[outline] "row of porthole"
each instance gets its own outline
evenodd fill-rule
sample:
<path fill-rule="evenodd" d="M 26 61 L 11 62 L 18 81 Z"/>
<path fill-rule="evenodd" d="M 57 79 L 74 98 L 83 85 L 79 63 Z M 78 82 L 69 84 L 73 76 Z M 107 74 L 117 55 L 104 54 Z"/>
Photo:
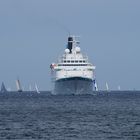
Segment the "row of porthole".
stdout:
<path fill-rule="evenodd" d="M 65 61 L 62 62 L 64 63 L 85 63 L 86 61 L 85 60 L 83 61 L 79 60 L 81 61 L 74 60 L 76 61 L 72 60 L 71 61 L 69 60 Z"/>

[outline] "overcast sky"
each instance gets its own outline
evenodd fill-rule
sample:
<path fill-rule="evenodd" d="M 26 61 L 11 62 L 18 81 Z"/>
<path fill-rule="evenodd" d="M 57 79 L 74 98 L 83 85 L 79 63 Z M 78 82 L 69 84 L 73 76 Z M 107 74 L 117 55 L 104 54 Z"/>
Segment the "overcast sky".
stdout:
<path fill-rule="evenodd" d="M 68 30 L 73 35 L 80 35 L 81 47 L 82 52 L 88 55 L 90 61 L 96 65 L 96 76 L 98 83 L 100 89 L 105 89 L 105 82 L 108 82 L 109 87 L 112 89 L 116 89 L 120 85 L 122 90 L 129 89 L 140 89 L 140 16 L 140 0 L 0 0 L 0 82 L 4 81 L 7 88 L 16 89 L 15 82 L 16 78 L 19 77 L 22 84 L 27 91 L 31 83 L 32 87 L 36 82 L 41 90 L 51 90 L 50 64 L 56 61 L 58 56 L 63 53 L 67 42 Z"/>

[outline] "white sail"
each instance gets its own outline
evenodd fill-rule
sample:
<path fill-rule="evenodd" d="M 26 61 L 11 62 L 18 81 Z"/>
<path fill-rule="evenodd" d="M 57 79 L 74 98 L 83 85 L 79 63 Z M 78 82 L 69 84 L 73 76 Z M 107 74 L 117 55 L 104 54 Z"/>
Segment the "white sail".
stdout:
<path fill-rule="evenodd" d="M 20 79 L 16 80 L 16 84 L 17 90 L 18 92 L 22 92 L 22 90 L 21 85 L 19 80 Z"/>
<path fill-rule="evenodd" d="M 98 86 L 96 80 L 94 80 L 93 83 L 94 83 L 94 87 L 95 91 L 98 91 Z"/>
<path fill-rule="evenodd" d="M 122 87 L 118 86 L 118 90 L 121 90 L 121 88 Z"/>
<path fill-rule="evenodd" d="M 108 92 L 109 88 L 108 83 L 106 81 L 106 89 Z"/>
<path fill-rule="evenodd" d="M 98 91 L 98 87 L 96 82 L 95 84 L 95 88 L 97 92 Z"/>
<path fill-rule="evenodd" d="M 35 84 L 35 88 L 37 93 L 41 93 L 40 92 L 38 88 L 37 84 Z"/>
<path fill-rule="evenodd" d="M 7 90 L 3 82 L 2 83 L 1 88 L 1 92 L 4 92 L 2 93 L 7 92 Z"/>

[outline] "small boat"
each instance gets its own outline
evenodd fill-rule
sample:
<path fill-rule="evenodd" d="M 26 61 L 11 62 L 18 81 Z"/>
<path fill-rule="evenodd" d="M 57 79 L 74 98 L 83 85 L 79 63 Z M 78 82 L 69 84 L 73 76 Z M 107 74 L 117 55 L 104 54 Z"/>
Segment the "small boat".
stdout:
<path fill-rule="evenodd" d="M 106 84 L 106 90 L 109 91 L 109 87 L 107 81 Z"/>
<path fill-rule="evenodd" d="M 98 86 L 95 78 L 93 81 L 95 91 L 98 91 Z"/>
<path fill-rule="evenodd" d="M 119 85 L 118 88 L 119 92 L 121 89 L 121 87 Z"/>
<path fill-rule="evenodd" d="M 2 81 L 1 90 L 2 94 L 3 93 L 7 92 L 7 88 L 6 90 L 4 83 Z"/>
<path fill-rule="evenodd" d="M 17 79 L 16 82 L 17 91 L 19 92 L 23 92 L 22 91 L 21 85 L 19 79 Z"/>
<path fill-rule="evenodd" d="M 35 84 L 35 88 L 37 93 L 41 93 L 40 92 L 38 88 L 37 84 Z"/>

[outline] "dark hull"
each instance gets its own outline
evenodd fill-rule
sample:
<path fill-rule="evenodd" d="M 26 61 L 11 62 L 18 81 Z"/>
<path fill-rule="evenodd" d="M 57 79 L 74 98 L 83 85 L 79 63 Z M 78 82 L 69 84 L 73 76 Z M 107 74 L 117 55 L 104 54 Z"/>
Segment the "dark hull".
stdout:
<path fill-rule="evenodd" d="M 58 94 L 71 95 L 86 94 L 92 94 L 93 88 L 93 81 L 90 79 L 83 78 L 79 77 L 74 77 L 72 78 L 67 78 L 55 81 L 55 85 L 54 89 L 53 94 Z"/>

